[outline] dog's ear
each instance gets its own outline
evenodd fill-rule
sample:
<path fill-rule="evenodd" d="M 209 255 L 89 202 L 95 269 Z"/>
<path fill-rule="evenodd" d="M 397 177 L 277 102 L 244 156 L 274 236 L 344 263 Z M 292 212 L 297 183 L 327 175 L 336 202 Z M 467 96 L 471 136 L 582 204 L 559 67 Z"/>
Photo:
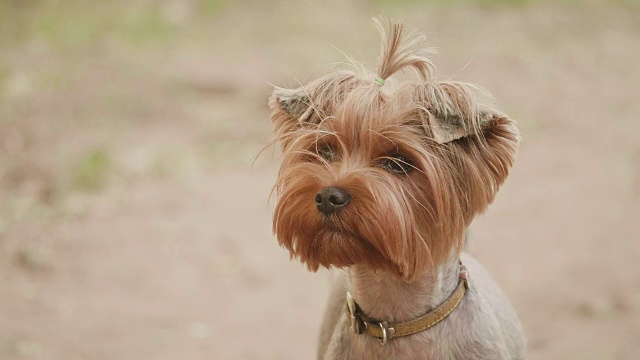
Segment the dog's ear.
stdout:
<path fill-rule="evenodd" d="M 481 109 L 475 115 L 475 119 L 471 118 L 466 118 L 457 114 L 443 114 L 433 110 L 429 112 L 427 121 L 432 134 L 435 141 L 440 144 L 444 144 L 456 140 L 473 135 L 478 135 L 480 132 L 489 127 L 494 119 L 500 116 L 506 116 L 486 109 Z"/>
<path fill-rule="evenodd" d="M 363 80 L 351 72 L 343 71 L 337 71 L 323 76 L 301 87 L 293 89 L 280 88 L 276 87 L 269 101 L 269 105 L 272 111 L 271 119 L 281 142 L 286 143 L 286 138 L 290 138 L 293 131 L 305 125 L 321 123 L 323 119 L 332 114 L 347 94 L 356 87 L 362 84 Z"/>
<path fill-rule="evenodd" d="M 283 149 L 286 149 L 293 139 L 295 130 L 299 129 L 303 124 L 309 122 L 315 113 L 313 106 L 311 104 L 310 98 L 304 87 L 295 89 L 275 88 L 269 100 L 269 106 L 272 111 L 270 118 L 277 134 L 277 138 Z"/>
<path fill-rule="evenodd" d="M 483 131 L 490 127 L 492 123 L 499 118 L 509 118 L 504 114 L 476 103 L 478 89 L 472 85 L 460 82 L 433 82 L 416 86 L 416 95 L 422 117 L 423 123 L 432 136 L 436 143 L 445 144 L 465 137 L 481 135 Z"/>
<path fill-rule="evenodd" d="M 269 102 L 269 106 L 274 113 L 282 112 L 290 118 L 289 120 L 296 121 L 302 123 L 308 120 L 312 113 L 312 108 L 309 97 L 306 93 L 304 86 L 296 89 L 275 88 Z"/>

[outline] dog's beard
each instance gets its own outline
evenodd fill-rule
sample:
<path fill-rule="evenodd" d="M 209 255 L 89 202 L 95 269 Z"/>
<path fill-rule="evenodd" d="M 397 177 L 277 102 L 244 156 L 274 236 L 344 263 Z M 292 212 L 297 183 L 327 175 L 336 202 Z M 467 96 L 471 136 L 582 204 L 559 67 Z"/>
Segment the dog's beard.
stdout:
<path fill-rule="evenodd" d="M 329 267 L 333 266 L 338 267 L 347 267 L 357 263 L 361 262 L 377 253 L 370 249 L 366 249 L 367 245 L 366 241 L 358 237 L 335 228 L 330 225 L 326 228 L 320 228 L 315 236 L 311 241 L 311 248 L 306 262 L 310 268 L 317 268 L 318 266 Z M 299 242 L 306 240 L 301 238 L 296 240 Z"/>
<path fill-rule="evenodd" d="M 321 214 L 315 214 L 316 219 L 309 221 L 298 221 L 294 227 L 289 229 L 277 229 L 279 242 L 290 250 L 292 256 L 297 257 L 308 266 L 309 270 L 315 271 L 320 267 L 328 268 L 333 267 L 341 268 L 360 263 L 366 263 L 377 268 L 386 267 L 391 260 L 376 244 L 345 221 L 338 217 L 346 215 L 346 210 L 338 214 L 327 217 Z"/>
<path fill-rule="evenodd" d="M 394 184 L 390 181 L 371 182 L 371 174 L 354 174 L 342 180 L 343 184 L 337 184 L 348 189 L 353 198 L 349 205 L 328 216 L 319 212 L 314 201 L 316 193 L 326 185 L 319 176 L 320 172 L 317 166 L 307 165 L 296 166 L 287 173 L 281 173 L 276 189 L 279 196 L 274 218 L 274 230 L 280 243 L 290 251 L 292 256 L 300 259 L 310 270 L 315 271 L 320 267 L 336 267 L 340 268 L 362 263 L 376 269 L 388 270 L 402 277 L 406 277 L 418 268 L 423 266 L 429 254 L 426 242 L 420 234 L 426 230 L 417 228 L 416 217 L 408 199 L 399 198 L 403 192 L 396 188 L 389 188 Z"/>

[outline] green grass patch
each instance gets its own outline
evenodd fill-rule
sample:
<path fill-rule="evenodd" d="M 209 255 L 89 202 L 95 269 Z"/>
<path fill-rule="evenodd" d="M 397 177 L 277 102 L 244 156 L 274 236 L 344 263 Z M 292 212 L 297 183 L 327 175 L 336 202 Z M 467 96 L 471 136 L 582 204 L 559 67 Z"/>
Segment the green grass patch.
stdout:
<path fill-rule="evenodd" d="M 429 3 L 441 6 L 451 6 L 472 5 L 484 7 L 485 6 L 523 6 L 534 2 L 534 0 L 430 0 Z M 412 0 L 370 0 L 375 4 L 384 7 L 401 7 L 406 5 L 419 4 L 424 4 L 426 1 Z"/>
<path fill-rule="evenodd" d="M 133 45 L 138 46 L 143 46 L 152 43 L 164 42 L 170 38 L 173 33 L 173 28 L 167 19 L 157 7 L 142 8 L 132 12 L 121 24 L 123 26 L 118 30 L 122 38 Z"/>
<path fill-rule="evenodd" d="M 98 148 L 100 149 L 94 149 L 85 154 L 78 162 L 75 167 L 73 173 L 73 182 L 74 186 L 86 191 L 94 191 L 99 189 L 105 185 L 107 178 L 112 167 L 112 162 L 108 152 L 104 149 Z"/>
<path fill-rule="evenodd" d="M 48 7 L 44 6 L 35 11 L 31 19 L 31 34 L 44 38 L 50 44 L 55 48 L 61 48 L 66 49 L 70 48 L 85 47 L 102 39 L 109 34 L 114 25 L 116 17 L 116 12 L 112 9 L 101 7 L 88 7 L 78 4 L 73 6 L 63 6 L 61 5 Z"/>
<path fill-rule="evenodd" d="M 7 79 L 9 72 L 9 70 L 4 66 L 0 63 L 0 104 L 2 104 L 7 85 Z"/>
<path fill-rule="evenodd" d="M 156 2 L 88 2 L 71 0 L 50 2 L 37 2 L 26 8 L 13 4 L 7 4 L 0 1 L 0 20 L 6 20 L 10 36 L 3 34 L 15 41 L 27 41 L 33 38 L 41 38 L 55 50 L 62 51 L 67 51 L 71 49 L 84 49 L 103 45 L 113 38 L 137 46 L 167 41 L 172 33 L 172 27 L 162 10 L 161 5 Z M 213 11 L 217 11 L 211 4 Z"/>
<path fill-rule="evenodd" d="M 213 16 L 220 14 L 227 6 L 227 0 L 201 0 L 200 7 L 204 15 Z"/>

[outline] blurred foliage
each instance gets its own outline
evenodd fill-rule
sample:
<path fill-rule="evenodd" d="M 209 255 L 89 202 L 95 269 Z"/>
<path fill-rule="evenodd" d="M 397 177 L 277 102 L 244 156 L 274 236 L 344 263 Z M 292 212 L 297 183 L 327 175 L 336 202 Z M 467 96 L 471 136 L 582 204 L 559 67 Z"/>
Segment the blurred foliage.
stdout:
<path fill-rule="evenodd" d="M 481 7 L 514 7 L 530 5 L 547 2 L 563 5 L 579 5 L 599 3 L 607 5 L 625 4 L 630 5 L 640 5 L 640 0 L 430 0 L 426 1 L 422 0 L 368 0 L 373 3 L 381 6 L 385 8 L 394 7 L 399 7 L 407 5 L 429 3 L 434 5 L 452 7 L 474 6 Z"/>
<path fill-rule="evenodd" d="M 486 6 L 507 5 L 505 6 L 523 5 L 536 1 L 534 0 L 431 0 L 432 3 L 443 6 L 450 6 L 471 5 Z M 370 0 L 373 2 L 380 5 L 389 6 L 395 6 L 418 3 L 425 2 L 418 0 Z"/>
<path fill-rule="evenodd" d="M 156 0 L 134 1 L 116 0 L 108 1 L 56 0 L 0 0 L 0 48 L 10 43 L 32 41 L 34 37 L 44 40 L 55 49 L 62 51 L 82 47 L 91 47 L 101 43 L 123 42 L 135 47 L 161 43 L 177 38 L 181 30 L 188 31 L 215 20 L 231 5 L 238 6 L 257 7 L 272 3 L 276 6 L 281 1 L 267 1 L 256 3 L 245 1 L 230 2 L 229 0 Z M 524 6 L 536 3 L 547 2 L 567 4 L 601 3 L 640 4 L 640 0 L 448 0 L 366 0 L 383 12 L 387 9 L 427 3 L 438 6 L 451 7 L 469 7 Z M 299 21 L 304 26 L 300 16 L 293 16 L 288 21 Z M 253 36 L 260 37 L 265 33 L 256 32 Z M 305 5 L 295 5 L 304 9 Z"/>
<path fill-rule="evenodd" d="M 199 19 L 204 21 L 221 13 L 227 4 L 227 0 L 171 1 L 125 1 L 119 0 L 104 2 L 90 2 L 78 0 L 53 0 L 49 1 L 27 0 L 0 0 L 0 39 L 4 42 L 28 41 L 34 36 L 42 38 L 55 48 L 63 50 L 94 45 L 100 42 L 122 40 L 134 46 L 138 46 L 165 41 L 171 37 L 178 26 L 188 20 Z"/>
<path fill-rule="evenodd" d="M 211 16 L 212 15 L 216 15 L 222 12 L 227 4 L 227 0 L 202 0 L 201 3 L 201 8 L 204 14 L 207 15 Z"/>
<path fill-rule="evenodd" d="M 76 166 L 74 172 L 74 184 L 81 189 L 86 190 L 96 190 L 103 186 L 109 172 L 112 167 L 110 156 L 106 150 L 99 148 L 90 151 L 82 157 Z"/>
<path fill-rule="evenodd" d="M 6 80 L 9 74 L 9 70 L 1 63 L 0 64 L 0 103 L 1 105 L 4 97 L 4 96 L 6 85 L 5 85 L 7 80 Z"/>
<path fill-rule="evenodd" d="M 117 36 L 139 44 L 146 41 L 162 39 L 168 35 L 168 26 L 165 19 L 159 15 L 158 7 L 149 7 L 114 6 L 102 3 L 92 6 L 70 4 L 66 6 L 55 2 L 51 3 L 39 3 L 31 9 L 17 9 L 13 8 L 15 17 L 7 19 L 8 22 L 15 22 L 19 17 L 23 26 L 18 26 L 9 32 L 16 41 L 27 40 L 32 36 L 40 37 L 54 48 L 63 50 L 73 48 L 88 46 L 107 39 L 108 37 Z"/>

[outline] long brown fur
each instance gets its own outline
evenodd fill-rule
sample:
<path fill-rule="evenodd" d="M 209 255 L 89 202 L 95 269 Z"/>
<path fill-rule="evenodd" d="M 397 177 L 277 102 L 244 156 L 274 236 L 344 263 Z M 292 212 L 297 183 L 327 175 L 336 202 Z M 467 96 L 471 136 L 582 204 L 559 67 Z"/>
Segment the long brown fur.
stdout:
<path fill-rule="evenodd" d="M 383 40 L 377 73 L 361 73 L 344 70 L 332 72 L 297 89 L 276 89 L 269 103 L 272 110 L 271 118 L 283 151 L 283 160 L 274 191 L 277 196 L 273 228 L 279 242 L 313 271 L 321 267 L 346 267 L 359 264 L 391 273 L 408 282 L 428 269 L 432 269 L 447 260 L 452 252 L 461 253 L 465 230 L 476 215 L 484 211 L 493 200 L 515 159 L 519 134 L 512 120 L 500 112 L 482 103 L 482 90 L 470 84 L 437 80 L 434 66 L 427 56 L 434 51 L 424 46 L 424 37 L 410 33 L 400 24 L 379 19 L 375 21 Z M 314 199 L 316 193 L 329 185 L 346 188 L 354 200 L 337 214 L 327 217 L 317 211 Z M 381 160 L 398 153 L 409 159 L 414 170 L 405 175 L 391 173 L 380 166 Z M 418 81 L 404 83 L 393 89 L 388 83 L 381 87 L 373 80 L 377 77 L 385 79 L 408 68 L 418 73 Z M 329 161 L 318 154 L 328 146 L 335 152 Z"/>

